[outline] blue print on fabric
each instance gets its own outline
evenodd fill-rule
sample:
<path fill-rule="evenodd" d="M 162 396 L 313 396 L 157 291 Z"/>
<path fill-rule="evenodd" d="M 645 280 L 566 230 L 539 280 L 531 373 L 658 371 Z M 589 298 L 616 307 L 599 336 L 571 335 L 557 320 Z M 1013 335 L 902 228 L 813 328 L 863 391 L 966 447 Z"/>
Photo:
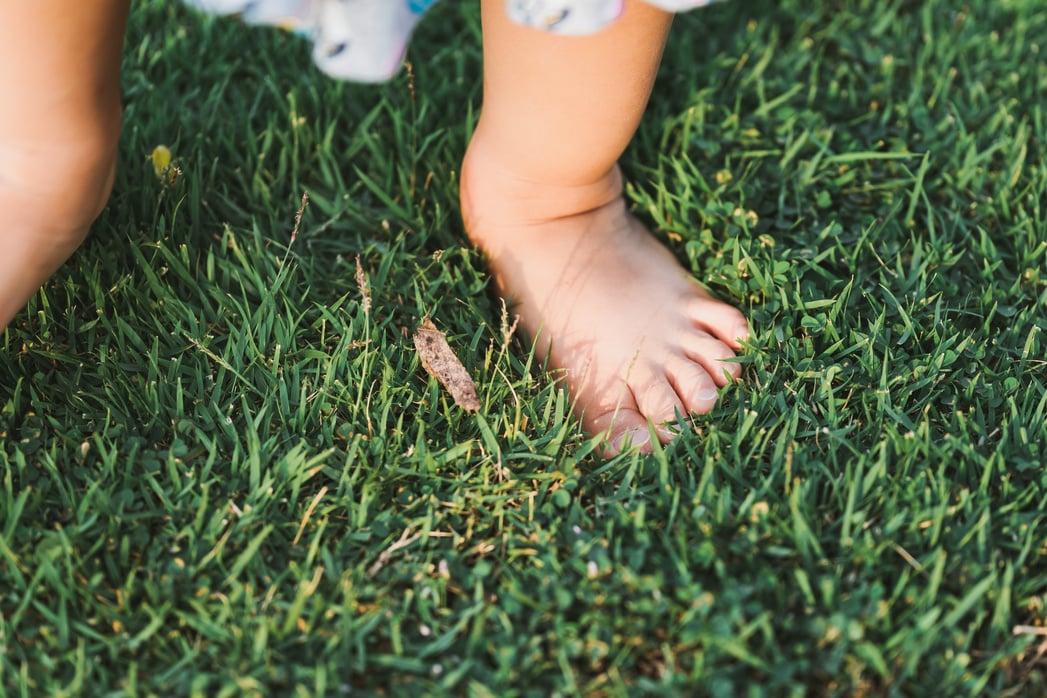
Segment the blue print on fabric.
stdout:
<path fill-rule="evenodd" d="M 408 6 L 411 11 L 416 14 L 422 14 L 438 0 L 408 0 Z"/>

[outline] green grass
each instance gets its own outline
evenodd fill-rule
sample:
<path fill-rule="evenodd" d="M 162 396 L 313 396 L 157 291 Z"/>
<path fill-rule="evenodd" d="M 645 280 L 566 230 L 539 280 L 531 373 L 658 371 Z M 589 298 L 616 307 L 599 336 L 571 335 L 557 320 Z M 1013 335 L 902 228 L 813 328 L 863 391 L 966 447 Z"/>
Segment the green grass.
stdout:
<path fill-rule="evenodd" d="M 378 88 L 333 83 L 309 66 L 306 45 L 278 33 L 197 17 L 170 1 L 136 4 L 124 64 L 126 123 L 117 188 L 90 240 L 5 332 L 0 351 L 0 692 L 9 695 L 515 695 L 904 696 L 1047 695 L 1042 629 L 1047 611 L 1047 161 L 1047 10 L 1036 0 L 731 2 L 679 18 L 646 120 L 625 159 L 630 201 L 716 293 L 747 311 L 755 329 L 743 383 L 729 389 L 716 410 L 665 450 L 601 461 L 571 419 L 569 404 L 506 329 L 477 254 L 466 246 L 456 208 L 456 170 L 481 100 L 477 4 L 444 2 L 423 25 L 412 50 L 413 70 Z M 443 328 L 478 382 L 483 408 L 463 414 L 421 369 L 409 333 L 426 313 Z M 179 176 L 167 187 L 148 159 L 161 143 L 172 148 Z M 356 255 L 368 280 L 369 310 L 356 280 Z M 310 195 L 296 240 L 290 238 L 304 191 Z"/>

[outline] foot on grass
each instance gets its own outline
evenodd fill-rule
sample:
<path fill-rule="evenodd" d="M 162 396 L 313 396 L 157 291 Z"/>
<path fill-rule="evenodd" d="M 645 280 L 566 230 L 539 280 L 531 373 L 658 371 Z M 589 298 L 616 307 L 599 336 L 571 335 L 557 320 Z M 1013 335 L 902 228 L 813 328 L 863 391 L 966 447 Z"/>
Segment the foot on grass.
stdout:
<path fill-rule="evenodd" d="M 487 254 L 498 292 L 505 298 L 551 369 L 561 370 L 586 432 L 606 434 L 606 455 L 632 446 L 651 451 L 649 422 L 663 444 L 675 437 L 681 417 L 709 412 L 717 398 L 717 388 L 740 376 L 740 365 L 727 361 L 748 334 L 746 319 L 738 310 L 712 298 L 626 208 L 622 196 L 621 176 L 616 168 L 599 182 L 578 186 L 553 186 L 519 179 L 493 159 L 474 140 L 463 164 L 461 187 L 463 216 L 470 239 Z"/>

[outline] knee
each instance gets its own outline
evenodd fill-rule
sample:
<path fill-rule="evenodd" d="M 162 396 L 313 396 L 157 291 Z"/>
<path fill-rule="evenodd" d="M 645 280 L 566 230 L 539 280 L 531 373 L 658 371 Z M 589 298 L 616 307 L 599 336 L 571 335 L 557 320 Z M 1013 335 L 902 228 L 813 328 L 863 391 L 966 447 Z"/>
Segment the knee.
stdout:
<path fill-rule="evenodd" d="M 80 127 L 51 142 L 43 143 L 0 143 L 0 182 L 7 205 L 15 212 L 15 218 L 25 221 L 32 230 L 59 238 L 82 238 L 105 206 L 113 186 L 119 130 L 119 122 L 88 129 Z"/>

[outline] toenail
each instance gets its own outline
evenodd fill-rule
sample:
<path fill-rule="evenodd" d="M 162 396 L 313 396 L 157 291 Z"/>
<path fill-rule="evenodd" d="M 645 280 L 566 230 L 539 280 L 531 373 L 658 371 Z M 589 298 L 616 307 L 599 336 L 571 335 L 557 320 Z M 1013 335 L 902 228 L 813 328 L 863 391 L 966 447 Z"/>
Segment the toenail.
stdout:
<path fill-rule="evenodd" d="M 717 391 L 713 388 L 709 388 L 701 391 L 697 395 L 697 399 L 701 401 L 707 401 L 716 399 L 718 395 Z"/>
<path fill-rule="evenodd" d="M 618 451 L 622 451 L 628 448 L 636 448 L 644 446 L 650 442 L 650 435 L 647 429 L 636 429 L 624 433 L 617 443 L 616 447 Z"/>
<path fill-rule="evenodd" d="M 749 336 L 749 329 L 747 323 L 743 323 L 737 324 L 735 332 L 735 338 L 739 341 L 744 341 L 748 340 Z"/>

